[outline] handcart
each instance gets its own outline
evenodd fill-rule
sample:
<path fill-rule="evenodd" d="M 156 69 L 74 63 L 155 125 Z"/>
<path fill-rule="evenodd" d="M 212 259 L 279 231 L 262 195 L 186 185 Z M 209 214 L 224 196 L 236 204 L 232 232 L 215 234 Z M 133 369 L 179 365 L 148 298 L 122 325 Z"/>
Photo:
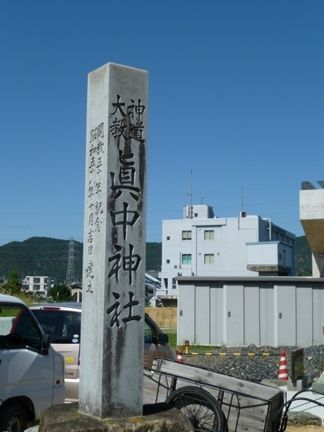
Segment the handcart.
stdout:
<path fill-rule="evenodd" d="M 224 375 L 204 368 L 162 359 L 154 360 L 152 368 L 143 370 L 145 377 L 155 383 L 155 403 L 166 402 L 169 406 L 179 408 L 190 421 L 195 431 L 224 432 L 283 432 L 287 426 L 288 411 L 292 401 L 300 397 L 300 392 L 289 402 L 285 402 L 285 392 L 277 388 Z"/>
<path fill-rule="evenodd" d="M 316 394 L 317 399 L 307 397 L 307 393 L 311 390 L 302 390 L 298 392 L 290 399 L 284 404 L 283 411 L 280 424 L 280 428 L 278 432 L 283 432 L 286 428 L 288 421 L 288 417 L 289 411 L 293 403 L 297 402 L 299 409 L 306 405 L 311 407 L 318 406 L 324 408 L 324 398 L 323 394 L 313 390 L 311 391 L 313 395 Z M 293 408 L 294 411 L 297 408 Z"/>

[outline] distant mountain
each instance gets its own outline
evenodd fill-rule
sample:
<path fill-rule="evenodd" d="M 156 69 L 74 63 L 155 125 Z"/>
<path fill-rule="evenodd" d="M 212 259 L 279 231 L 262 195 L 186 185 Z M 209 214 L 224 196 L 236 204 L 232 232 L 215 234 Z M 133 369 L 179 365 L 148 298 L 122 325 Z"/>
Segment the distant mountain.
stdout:
<path fill-rule="evenodd" d="M 55 279 L 56 283 L 63 282 L 66 276 L 68 258 L 69 240 L 62 240 L 43 237 L 34 237 L 22 242 L 12 242 L 0 247 L 0 276 L 7 277 L 15 269 L 21 277 L 28 275 L 45 275 Z M 311 275 L 311 254 L 309 246 L 305 236 L 296 237 L 296 248 L 295 252 L 296 268 L 296 275 L 303 276 Z M 160 271 L 161 267 L 162 246 L 161 243 L 147 243 L 146 248 L 146 271 Z M 75 275 L 77 280 L 81 280 L 82 270 L 82 254 L 83 246 L 81 242 L 74 241 L 74 259 Z"/>
<path fill-rule="evenodd" d="M 16 270 L 21 277 L 28 275 L 45 275 L 55 279 L 56 282 L 63 282 L 66 275 L 68 254 L 69 240 L 62 240 L 43 237 L 33 237 L 22 242 L 12 242 L 0 247 L 0 275 L 7 277 L 11 271 Z M 77 279 L 81 277 L 82 255 L 82 243 L 75 241 L 75 274 Z"/>
<path fill-rule="evenodd" d="M 146 245 L 146 271 L 151 271 L 159 272 L 161 271 L 162 253 L 162 244 L 157 242 L 148 242 Z"/>
<path fill-rule="evenodd" d="M 7 277 L 13 270 L 17 271 L 19 276 L 23 277 L 27 275 L 45 275 L 54 279 L 56 283 L 64 282 L 66 275 L 68 258 L 69 240 L 62 240 L 44 237 L 33 237 L 22 242 L 11 242 L 0 247 L 0 276 Z M 160 271 L 161 263 L 161 243 L 147 243 L 146 254 L 146 269 L 151 270 Z M 81 280 L 82 270 L 82 262 L 83 244 L 74 240 L 74 264 L 76 280 Z"/>

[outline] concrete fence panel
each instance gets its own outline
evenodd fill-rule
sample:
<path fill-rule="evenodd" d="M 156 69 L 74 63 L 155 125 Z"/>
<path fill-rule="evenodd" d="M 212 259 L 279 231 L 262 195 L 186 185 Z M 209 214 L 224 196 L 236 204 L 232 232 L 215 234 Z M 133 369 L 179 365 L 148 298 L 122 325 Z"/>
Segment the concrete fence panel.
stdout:
<path fill-rule="evenodd" d="M 163 329 L 167 329 L 176 331 L 177 329 L 177 308 L 175 307 L 146 307 L 145 312 L 149 314 L 152 319 Z"/>

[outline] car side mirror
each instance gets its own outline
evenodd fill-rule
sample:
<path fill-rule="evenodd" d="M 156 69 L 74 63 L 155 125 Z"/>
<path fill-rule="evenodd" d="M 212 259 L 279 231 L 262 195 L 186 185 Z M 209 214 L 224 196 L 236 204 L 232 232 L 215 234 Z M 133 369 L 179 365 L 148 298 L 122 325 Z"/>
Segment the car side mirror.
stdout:
<path fill-rule="evenodd" d="M 48 353 L 50 344 L 49 340 L 49 336 L 48 334 L 44 334 L 42 335 L 41 344 L 41 353 L 45 355 L 49 354 Z"/>
<path fill-rule="evenodd" d="M 169 336 L 166 334 L 163 333 L 159 334 L 159 335 L 157 339 L 157 344 L 165 345 L 169 343 Z"/>

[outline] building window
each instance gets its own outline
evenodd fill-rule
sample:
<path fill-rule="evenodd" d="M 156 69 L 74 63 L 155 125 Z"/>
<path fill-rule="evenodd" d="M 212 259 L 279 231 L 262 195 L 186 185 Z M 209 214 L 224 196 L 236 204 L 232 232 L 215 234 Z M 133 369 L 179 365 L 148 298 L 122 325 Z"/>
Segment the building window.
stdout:
<path fill-rule="evenodd" d="M 182 264 L 185 265 L 190 265 L 192 261 L 192 255 L 190 254 L 182 254 L 181 261 Z"/>
<path fill-rule="evenodd" d="M 40 278 L 38 277 L 34 277 L 34 282 L 35 284 L 39 284 L 40 282 Z"/>
<path fill-rule="evenodd" d="M 167 259 L 166 262 L 168 264 L 170 264 L 170 259 Z"/>
<path fill-rule="evenodd" d="M 166 240 L 170 240 L 170 236 L 166 236 Z"/>
<path fill-rule="evenodd" d="M 182 240 L 191 240 L 192 238 L 192 231 L 188 230 L 184 230 L 186 231 L 182 231 Z"/>
<path fill-rule="evenodd" d="M 214 264 L 214 254 L 205 254 L 204 257 L 204 264 Z"/>
<path fill-rule="evenodd" d="M 205 230 L 204 233 L 204 240 L 214 240 L 214 230 Z"/>

